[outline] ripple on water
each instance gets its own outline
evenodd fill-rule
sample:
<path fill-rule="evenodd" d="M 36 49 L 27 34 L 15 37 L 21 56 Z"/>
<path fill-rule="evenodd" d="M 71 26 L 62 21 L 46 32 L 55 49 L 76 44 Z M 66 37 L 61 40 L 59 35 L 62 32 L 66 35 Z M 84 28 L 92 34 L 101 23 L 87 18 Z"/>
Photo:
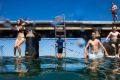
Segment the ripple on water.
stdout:
<path fill-rule="evenodd" d="M 43 56 L 36 60 L 37 59 L 26 58 L 18 59 L 11 57 L 4 57 L 2 61 L 1 63 L 0 61 L 0 80 L 6 80 L 13 79 L 11 80 L 20 79 L 28 79 L 33 80 L 31 79 L 37 80 L 38 78 L 44 80 L 95 80 L 97 79 L 102 80 L 116 78 L 114 79 L 119 80 L 120 78 L 120 59 L 108 58 L 107 58 L 103 60 L 90 61 L 88 60 L 87 64 L 86 64 L 84 59 L 72 58 L 64 58 L 60 60 L 59 60 L 54 57 L 47 57 Z"/>

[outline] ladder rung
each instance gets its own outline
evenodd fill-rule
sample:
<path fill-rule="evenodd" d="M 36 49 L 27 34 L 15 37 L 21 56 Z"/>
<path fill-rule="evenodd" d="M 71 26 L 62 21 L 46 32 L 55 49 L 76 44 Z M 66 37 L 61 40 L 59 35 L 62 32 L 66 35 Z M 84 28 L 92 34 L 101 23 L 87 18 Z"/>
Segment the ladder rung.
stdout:
<path fill-rule="evenodd" d="M 55 35 L 55 37 L 57 37 L 61 36 L 63 38 L 66 36 L 64 35 Z"/>
<path fill-rule="evenodd" d="M 64 27 L 66 25 L 56 25 L 56 27 Z"/>
<path fill-rule="evenodd" d="M 65 35 L 65 32 L 61 31 L 61 33 L 59 30 L 58 32 L 54 32 L 56 33 L 54 34 Z"/>
<path fill-rule="evenodd" d="M 64 29 L 64 27 L 56 27 L 55 29 L 57 30 L 58 29 Z"/>
<path fill-rule="evenodd" d="M 55 32 L 64 32 L 66 30 L 61 29 L 63 30 L 55 30 Z"/>
<path fill-rule="evenodd" d="M 60 28 L 55 28 L 55 30 L 67 30 L 63 27 L 58 27 Z"/>

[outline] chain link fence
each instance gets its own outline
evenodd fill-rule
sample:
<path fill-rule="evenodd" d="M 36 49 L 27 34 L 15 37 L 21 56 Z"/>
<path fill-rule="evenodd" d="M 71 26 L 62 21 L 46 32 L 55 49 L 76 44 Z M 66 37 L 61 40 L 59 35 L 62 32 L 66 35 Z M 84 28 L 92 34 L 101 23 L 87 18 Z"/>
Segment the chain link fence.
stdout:
<path fill-rule="evenodd" d="M 14 56 L 14 44 L 16 39 L 14 38 L 0 38 L 0 56 Z M 22 56 L 26 55 L 24 54 L 25 52 L 25 44 L 24 42 L 21 46 L 22 53 L 21 51 Z M 17 54 L 18 56 L 18 51 Z"/>
<path fill-rule="evenodd" d="M 68 40 L 67 38 L 66 49 L 66 57 L 76 57 L 81 58 L 79 57 L 83 56 L 83 50 L 85 49 L 83 49 L 85 45 L 85 41 L 81 38 L 69 38 Z M 39 55 L 42 56 L 54 56 L 56 55 L 55 46 L 56 39 L 54 38 L 42 38 L 40 42 L 39 40 Z M 0 56 L 7 56 L 11 57 L 14 56 L 14 44 L 16 39 L 14 38 L 0 38 Z M 25 51 L 26 47 L 25 44 L 26 40 L 21 46 L 21 55 L 24 56 L 25 56 Z M 77 43 L 79 40 L 80 44 L 82 39 L 82 45 L 80 46 L 76 45 L 79 43 Z M 18 50 L 16 54 L 18 55 Z M 64 53 L 63 56 L 65 55 Z"/>
<path fill-rule="evenodd" d="M 86 42 L 83 38 L 68 38 L 66 41 L 66 57 L 72 57 L 79 58 L 83 58 L 84 50 L 84 49 Z M 42 38 L 40 42 L 39 40 L 39 56 L 55 56 L 56 54 L 55 47 L 56 39 L 54 38 Z M 6 56 L 13 57 L 14 55 L 14 44 L 16 39 L 14 38 L 0 38 L 0 56 Z M 21 46 L 21 55 L 24 56 L 25 56 L 25 51 L 26 47 L 25 44 L 26 40 Z M 105 44 L 104 45 L 109 52 L 111 52 L 111 49 L 109 44 L 106 45 L 104 42 L 105 42 L 105 39 L 103 38 L 101 38 L 101 42 Z M 18 50 L 16 54 L 18 55 Z M 64 56 L 65 56 L 64 52 L 63 55 Z M 113 50 L 112 52 L 114 52 Z"/>

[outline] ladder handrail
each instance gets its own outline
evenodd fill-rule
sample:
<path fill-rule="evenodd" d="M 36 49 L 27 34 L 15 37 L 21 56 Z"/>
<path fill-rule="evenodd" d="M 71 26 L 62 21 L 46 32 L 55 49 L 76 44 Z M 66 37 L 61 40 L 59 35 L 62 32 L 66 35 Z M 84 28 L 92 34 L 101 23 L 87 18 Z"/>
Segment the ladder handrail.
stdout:
<path fill-rule="evenodd" d="M 63 29 L 64 42 L 64 48 L 65 46 L 64 50 L 65 58 L 66 56 L 66 33 L 65 20 L 65 15 L 63 13 L 62 18 L 63 16 L 62 21 L 63 24 L 59 24 L 54 27 L 55 33 L 55 42 L 57 39 L 56 40 L 57 36 L 57 32 L 60 32 L 60 28 L 59 31 L 56 27 L 59 25 L 63 25 L 58 27 L 63 27 L 62 31 Z M 55 47 L 55 55 L 57 53 L 56 46 Z"/>

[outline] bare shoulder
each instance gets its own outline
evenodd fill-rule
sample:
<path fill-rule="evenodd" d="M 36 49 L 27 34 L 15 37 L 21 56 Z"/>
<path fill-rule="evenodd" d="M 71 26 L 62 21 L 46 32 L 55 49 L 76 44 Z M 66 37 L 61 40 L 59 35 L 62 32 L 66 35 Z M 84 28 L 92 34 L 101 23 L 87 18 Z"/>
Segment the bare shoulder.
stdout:
<path fill-rule="evenodd" d="M 115 32 L 120 33 L 118 31 Z"/>
<path fill-rule="evenodd" d="M 88 43 L 92 42 L 90 41 L 92 40 L 88 40 Z"/>
<path fill-rule="evenodd" d="M 98 42 L 100 42 L 100 40 L 98 39 L 94 39 Z"/>
<path fill-rule="evenodd" d="M 113 32 L 112 31 L 108 34 L 112 34 Z"/>
<path fill-rule="evenodd" d="M 89 39 L 87 43 L 90 44 L 92 42 L 91 38 L 90 41 Z"/>

